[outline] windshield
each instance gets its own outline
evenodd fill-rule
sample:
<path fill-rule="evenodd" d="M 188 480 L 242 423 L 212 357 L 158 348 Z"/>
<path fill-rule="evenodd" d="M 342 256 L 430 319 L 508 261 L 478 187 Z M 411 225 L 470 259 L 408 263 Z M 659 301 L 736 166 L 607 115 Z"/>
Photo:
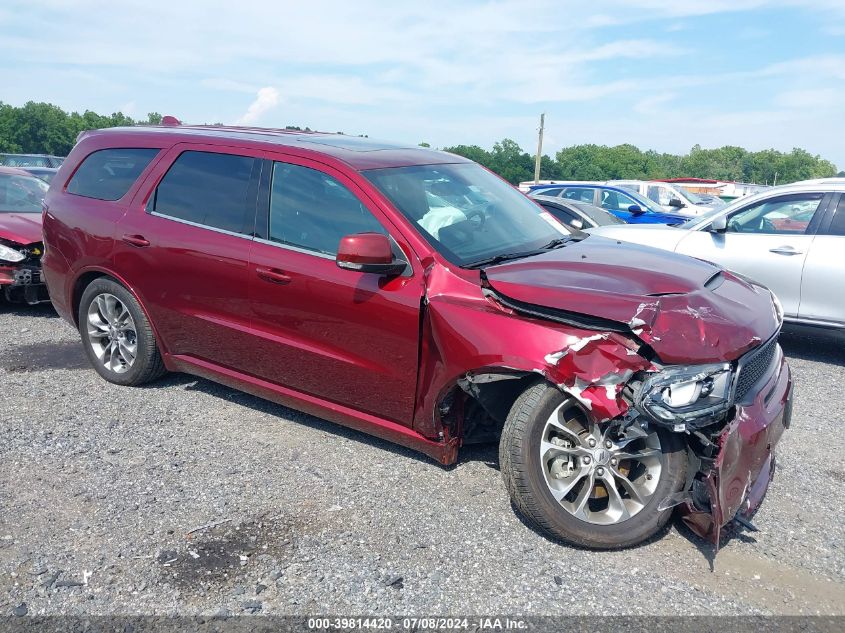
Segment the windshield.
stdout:
<path fill-rule="evenodd" d="M 498 256 L 528 254 L 570 235 L 569 231 L 546 211 L 517 190 L 477 164 L 464 163 L 460 164 L 428 165 L 370 170 L 363 173 L 419 230 L 422 235 L 447 259 L 461 266 L 471 266 Z"/>
<path fill-rule="evenodd" d="M 42 202 L 48 189 L 48 184 L 42 180 L 31 176 L 0 174 L 0 213 L 40 213 L 42 209 Z"/>
<path fill-rule="evenodd" d="M 688 188 L 682 186 L 680 188 L 684 193 L 688 200 L 694 204 L 708 206 L 717 205 L 721 206 L 722 201 L 717 197 L 713 195 L 703 194 L 697 194 L 693 192 Z"/>

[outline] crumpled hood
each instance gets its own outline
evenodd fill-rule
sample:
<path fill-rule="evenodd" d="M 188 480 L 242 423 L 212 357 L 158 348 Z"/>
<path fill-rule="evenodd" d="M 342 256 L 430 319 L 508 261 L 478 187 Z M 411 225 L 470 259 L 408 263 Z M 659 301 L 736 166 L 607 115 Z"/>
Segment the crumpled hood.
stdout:
<path fill-rule="evenodd" d="M 594 236 L 538 256 L 486 268 L 487 281 L 494 291 L 521 303 L 597 317 L 624 324 L 644 342 L 650 345 L 663 363 L 702 363 L 734 360 L 772 335 L 779 326 L 769 291 L 715 265 L 666 251 Z"/>
<path fill-rule="evenodd" d="M 42 241 L 42 213 L 8 213 L 0 212 L 0 239 L 2 239 L 24 245 Z"/>

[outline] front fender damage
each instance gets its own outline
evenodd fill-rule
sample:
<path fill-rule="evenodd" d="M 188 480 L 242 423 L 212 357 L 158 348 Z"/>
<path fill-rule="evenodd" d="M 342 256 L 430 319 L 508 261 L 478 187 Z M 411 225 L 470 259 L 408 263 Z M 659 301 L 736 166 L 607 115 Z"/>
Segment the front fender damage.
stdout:
<path fill-rule="evenodd" d="M 424 435 L 439 438 L 453 449 L 445 461 L 451 464 L 465 438 L 467 420 L 480 410 L 501 425 L 515 394 L 525 387 L 521 380 L 539 375 L 579 401 L 599 423 L 618 424 L 620 434 L 641 434 L 654 422 L 635 407 L 631 398 L 630 384 L 662 368 L 649 343 L 654 339 L 652 306 L 641 306 L 629 316 L 629 322 L 606 328 L 591 316 L 566 313 L 560 318 L 541 306 L 518 309 L 482 282 L 482 288 L 437 266 L 429 270 L 421 324 L 420 370 L 414 428 Z M 704 429 L 676 431 L 684 433 L 689 455 L 688 479 L 682 491 L 661 501 L 661 510 L 681 505 L 688 527 L 703 537 L 718 543 L 720 527 L 731 520 L 755 488 L 768 478 L 767 454 L 756 453 L 747 461 L 747 446 L 749 422 L 727 416 Z M 730 465 L 738 460 L 740 464 L 735 473 Z"/>

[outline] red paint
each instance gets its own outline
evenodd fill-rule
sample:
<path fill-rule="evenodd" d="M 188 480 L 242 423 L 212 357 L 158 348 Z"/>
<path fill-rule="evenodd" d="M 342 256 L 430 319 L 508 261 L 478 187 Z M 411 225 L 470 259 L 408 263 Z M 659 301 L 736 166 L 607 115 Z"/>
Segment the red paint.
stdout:
<path fill-rule="evenodd" d="M 768 292 L 714 266 L 670 253 L 593 237 L 540 256 L 487 268 L 485 282 L 477 270 L 457 269 L 441 257 L 359 171 L 371 168 L 466 161 L 458 156 L 411 147 L 384 147 L 364 139 L 340 137 L 340 145 L 326 145 L 328 136 L 264 129 L 170 126 L 95 131 L 84 135 L 55 177 L 46 201 L 44 269 L 57 312 L 72 323 L 82 277 L 96 272 L 114 275 L 135 294 L 152 322 L 168 369 L 194 373 L 420 450 L 443 463 L 455 462 L 462 426 L 444 422 L 440 405 L 468 375 L 495 372 L 537 374 L 575 395 L 601 421 L 623 415 L 629 407 L 621 393 L 625 381 L 636 371 L 657 369 L 660 364 L 732 361 L 771 336 L 778 326 Z M 383 276 L 340 269 L 332 258 L 194 226 L 145 213 L 146 201 L 176 157 L 191 148 L 295 163 L 325 172 L 350 189 L 383 225 L 409 262 L 405 275 Z M 714 506 L 723 513 L 714 520 L 692 513 L 690 523 L 703 527 L 731 519 L 746 495 L 732 493 L 737 480 L 750 483 L 752 505 L 760 493 L 760 473 L 765 473 L 769 449 L 779 438 L 775 422 L 784 413 L 789 387 L 788 370 L 783 370 L 769 403 L 737 408 L 737 418 L 725 427 L 721 457 L 712 476 Z M 120 201 L 104 202 L 66 194 L 65 185 L 84 157 L 105 147 L 156 147 L 162 150 Z M 338 260 L 390 262 L 393 255 L 384 236 L 372 234 L 343 239 Z M 573 326 L 514 309 L 509 300 L 540 309 L 587 315 L 615 323 L 615 332 L 583 324 Z M 638 353 L 644 342 L 657 355 L 649 360 Z"/>
<path fill-rule="evenodd" d="M 40 242 L 42 238 L 42 216 L 38 213 L 6 213 L 0 212 L 0 239 L 24 245 Z"/>
<path fill-rule="evenodd" d="M 393 255 L 388 238 L 380 233 L 362 233 L 343 237 L 339 244 L 336 258 L 337 262 L 347 262 L 361 264 L 373 263 L 378 264 L 388 264 L 392 262 Z"/>

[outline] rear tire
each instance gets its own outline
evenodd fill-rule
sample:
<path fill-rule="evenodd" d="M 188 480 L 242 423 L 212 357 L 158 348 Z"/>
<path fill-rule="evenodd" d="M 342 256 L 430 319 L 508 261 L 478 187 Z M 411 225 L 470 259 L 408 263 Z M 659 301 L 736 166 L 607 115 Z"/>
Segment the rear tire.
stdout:
<path fill-rule="evenodd" d="M 614 549 L 637 545 L 655 534 L 670 518 L 673 509 L 657 510 L 661 501 L 681 489 L 685 482 L 687 458 L 683 444 L 678 435 L 660 428 L 651 431 L 649 437 L 626 444 L 604 434 L 607 425 L 598 425 L 578 402 L 552 385 L 542 382 L 527 388 L 514 403 L 504 425 L 499 451 L 501 472 L 515 508 L 533 525 L 550 536 L 581 546 L 599 549 Z"/>
<path fill-rule="evenodd" d="M 85 352 L 94 369 L 107 381 L 124 386 L 138 386 L 161 377 L 166 372 L 151 325 L 136 299 L 126 288 L 110 278 L 102 277 L 95 280 L 85 288 L 80 301 L 78 316 L 79 330 Z"/>

